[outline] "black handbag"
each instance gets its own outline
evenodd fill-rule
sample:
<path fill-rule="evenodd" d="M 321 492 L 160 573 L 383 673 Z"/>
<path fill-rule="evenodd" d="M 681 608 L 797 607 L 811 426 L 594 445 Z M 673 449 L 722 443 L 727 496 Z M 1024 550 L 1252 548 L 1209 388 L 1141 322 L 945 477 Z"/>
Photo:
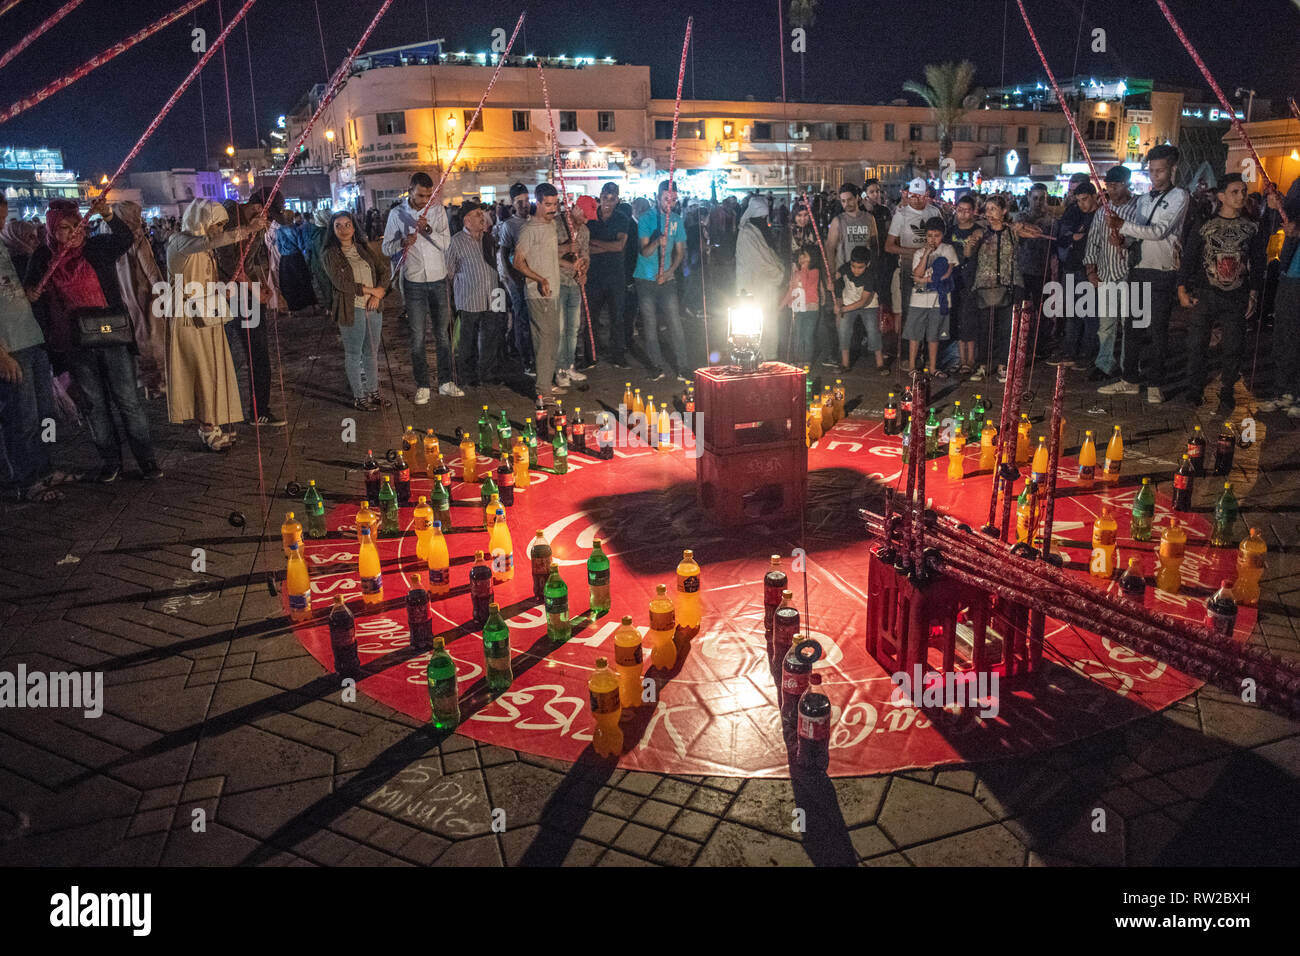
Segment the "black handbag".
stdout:
<path fill-rule="evenodd" d="M 72 316 L 73 326 L 77 344 L 81 348 L 94 348 L 134 344 L 134 337 L 129 317 L 125 312 L 103 307 L 87 307 L 77 309 Z"/>

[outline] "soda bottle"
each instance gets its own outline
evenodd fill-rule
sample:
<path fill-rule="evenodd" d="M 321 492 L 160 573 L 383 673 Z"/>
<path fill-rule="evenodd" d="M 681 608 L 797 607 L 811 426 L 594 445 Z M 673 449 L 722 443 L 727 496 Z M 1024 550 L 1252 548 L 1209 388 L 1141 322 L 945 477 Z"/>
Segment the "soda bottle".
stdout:
<path fill-rule="evenodd" d="M 649 447 L 653 448 L 657 447 L 658 441 L 658 413 L 654 402 L 653 395 L 648 395 L 645 408 L 646 436 Z"/>
<path fill-rule="evenodd" d="M 570 435 L 567 416 L 564 410 L 562 400 L 556 399 L 556 409 L 552 417 L 552 435 L 557 434 L 561 434 L 564 436 L 566 443 L 570 440 Z"/>
<path fill-rule="evenodd" d="M 1039 436 L 1037 448 L 1034 453 L 1031 468 L 1031 478 L 1041 486 L 1045 486 L 1048 480 L 1049 454 L 1045 441 L 1045 436 Z"/>
<path fill-rule="evenodd" d="M 623 393 L 621 414 L 625 421 L 630 414 L 634 411 L 634 406 L 635 400 L 631 384 L 631 382 L 625 382 L 625 392 Z"/>
<path fill-rule="evenodd" d="M 805 412 L 811 409 L 815 398 L 810 370 L 810 366 L 806 365 L 803 368 L 805 379 Z"/>
<path fill-rule="evenodd" d="M 561 643 L 568 640 L 571 635 L 571 625 L 569 617 L 568 591 L 567 586 L 560 574 L 559 565 L 552 562 L 550 566 L 550 572 L 545 584 L 544 595 L 548 637 L 555 643 Z"/>
<path fill-rule="evenodd" d="M 451 503 L 448 491 L 442 484 L 436 482 L 431 485 L 431 506 L 434 512 L 434 518 L 441 523 L 444 530 L 450 530 L 452 526 L 451 517 Z"/>
<path fill-rule="evenodd" d="M 473 484 L 476 480 L 476 452 L 474 443 L 469 433 L 463 432 L 460 447 L 462 462 L 462 481 Z"/>
<path fill-rule="evenodd" d="M 484 552 L 480 550 L 475 552 L 474 562 L 469 571 L 469 588 L 472 605 L 473 622 L 481 628 L 486 622 L 489 608 L 494 599 L 493 577 L 492 570 L 485 561 Z"/>
<path fill-rule="evenodd" d="M 1107 446 L 1103 469 L 1100 480 L 1105 483 L 1113 485 L 1118 483 L 1123 457 L 1123 443 L 1120 425 L 1115 425 Z"/>
<path fill-rule="evenodd" d="M 430 428 L 426 432 L 422 439 L 424 472 L 431 479 L 435 478 L 434 469 L 437 463 L 441 462 L 440 446 L 434 431 Z"/>
<path fill-rule="evenodd" d="M 503 509 L 498 508 L 490 535 L 490 552 L 493 558 L 493 579 L 497 584 L 514 579 L 513 545 Z"/>
<path fill-rule="evenodd" d="M 1205 461 L 1206 442 L 1200 426 L 1196 425 L 1188 439 L 1186 453 L 1191 462 L 1194 474 L 1198 477 L 1202 477 L 1206 474 Z"/>
<path fill-rule="evenodd" d="M 291 619 L 297 621 L 306 620 L 310 615 L 311 584 L 308 568 L 302 556 L 299 543 L 295 542 L 289 544 L 285 582 Z"/>
<path fill-rule="evenodd" d="M 641 703 L 642 688 L 643 648 L 641 635 L 634 625 L 632 616 L 624 616 L 620 625 L 614 634 L 615 648 L 615 661 L 619 678 L 620 702 L 624 710 L 635 708 Z"/>
<path fill-rule="evenodd" d="M 968 441 L 972 442 L 980 439 L 988 411 L 981 394 L 976 393 L 974 404 L 969 414 L 967 422 L 966 433 Z"/>
<path fill-rule="evenodd" d="M 372 530 L 372 534 L 377 534 L 379 530 L 379 516 L 369 505 L 369 501 L 363 500 L 355 517 L 355 524 L 357 531 L 358 541 L 360 541 L 363 527 L 368 527 Z"/>
<path fill-rule="evenodd" d="M 772 641 L 773 626 L 776 609 L 780 606 L 783 593 L 787 587 L 788 581 L 787 575 L 781 568 L 781 560 L 780 555 L 772 555 L 770 570 L 764 575 L 764 625 L 766 642 L 770 653 Z"/>
<path fill-rule="evenodd" d="M 537 457 L 538 439 L 532 420 L 526 421 L 523 433 L 524 441 L 527 451 L 527 460 L 530 468 L 536 468 L 538 461 Z"/>
<path fill-rule="evenodd" d="M 1024 543 L 1033 544 L 1032 537 L 1036 531 L 1037 519 L 1037 483 L 1031 478 L 1024 486 L 1017 500 L 1016 515 L 1017 513 L 1016 537 L 1017 543 Z"/>
<path fill-rule="evenodd" d="M 597 444 L 597 450 L 595 454 L 602 460 L 609 460 L 613 458 L 614 450 L 613 446 L 615 438 L 615 421 L 611 413 L 603 412 L 597 414 L 597 423 L 594 427 Z"/>
<path fill-rule="evenodd" d="M 312 539 L 320 539 L 326 537 L 327 533 L 325 521 L 325 514 L 324 503 L 314 480 L 310 480 L 304 499 L 305 514 L 307 519 L 306 536 Z"/>
<path fill-rule="evenodd" d="M 490 455 L 493 449 L 493 425 L 488 406 L 484 404 L 478 423 L 478 439 L 476 445 L 476 452 L 485 456 Z"/>
<path fill-rule="evenodd" d="M 900 410 L 903 415 L 910 415 L 913 410 L 913 398 L 911 386 L 905 386 L 902 395 L 900 406 Z"/>
<path fill-rule="evenodd" d="M 1016 468 L 1022 467 L 1029 463 L 1031 458 L 1032 424 L 1027 414 L 1022 412 L 1017 428 L 1018 434 L 1015 461 Z"/>
<path fill-rule="evenodd" d="M 415 460 L 416 450 L 419 444 L 419 438 L 414 431 L 412 425 L 407 425 L 400 439 L 401 451 L 404 456 L 413 461 Z"/>
<path fill-rule="evenodd" d="M 433 472 L 431 476 L 435 487 L 440 485 L 449 495 L 452 482 L 451 470 L 446 464 L 440 449 L 435 445 L 433 456 Z M 432 429 L 429 434 L 432 436 Z"/>
<path fill-rule="evenodd" d="M 833 398 L 834 421 L 837 423 L 845 418 L 845 409 L 846 393 L 841 379 L 837 378 L 832 392 Z"/>
<path fill-rule="evenodd" d="M 1237 579 L 1233 587 L 1237 602 L 1242 605 L 1253 606 L 1259 601 L 1260 583 L 1265 566 L 1266 544 L 1257 528 L 1250 528 L 1249 536 L 1240 543 L 1237 565 Z"/>
<path fill-rule="evenodd" d="M 485 471 L 480 488 L 480 506 L 486 508 L 493 495 L 499 495 L 499 490 L 497 484 L 493 476 L 493 469 L 489 466 Z"/>
<path fill-rule="evenodd" d="M 1122 594 L 1129 599 L 1140 604 L 1144 602 L 1146 583 L 1139 558 L 1129 558 L 1127 568 L 1121 576 L 1119 582 L 1119 586 Z"/>
<path fill-rule="evenodd" d="M 964 476 L 964 459 L 965 437 L 961 432 L 955 430 L 948 446 L 948 480 L 953 481 L 960 481 Z"/>
<path fill-rule="evenodd" d="M 958 400 L 954 402 L 952 418 L 953 423 L 953 435 L 961 434 L 965 438 L 966 417 L 962 410 L 961 402 Z"/>
<path fill-rule="evenodd" d="M 619 722 L 621 717 L 620 688 L 618 676 L 609 668 L 607 658 L 600 657 L 595 660 L 595 669 L 588 681 L 589 696 L 594 724 L 592 746 L 598 756 L 617 758 L 621 753 L 624 741 Z"/>
<path fill-rule="evenodd" d="M 355 634 L 354 618 L 348 608 L 342 595 L 335 595 L 328 622 L 335 673 L 342 677 L 358 678 L 361 671 Z"/>
<path fill-rule="evenodd" d="M 498 510 L 505 510 L 498 493 L 493 493 L 490 497 L 484 509 L 484 526 L 490 535 L 492 528 L 492 524 Z"/>
<path fill-rule="evenodd" d="M 509 452 L 504 452 L 501 456 L 497 471 L 498 494 L 503 505 L 509 507 L 514 505 L 515 475 L 511 463 Z"/>
<path fill-rule="evenodd" d="M 587 454 L 586 441 L 586 426 L 583 420 L 580 408 L 575 407 L 573 417 L 573 421 L 570 427 L 570 432 L 572 436 L 574 449 L 580 453 Z"/>
<path fill-rule="evenodd" d="M 1239 511 L 1239 506 L 1230 482 L 1225 482 L 1222 493 L 1216 504 L 1210 542 L 1212 547 L 1232 547 L 1237 543 L 1233 534 Z"/>
<path fill-rule="evenodd" d="M 645 405 L 643 400 L 642 400 L 639 387 L 634 390 L 633 400 L 631 410 L 635 413 L 641 414 L 645 412 Z"/>
<path fill-rule="evenodd" d="M 590 594 L 590 607 L 593 619 L 609 611 L 611 606 L 610 587 L 610 563 L 602 548 L 602 539 L 596 538 L 593 542 L 593 550 L 587 562 L 587 570 Z"/>
<path fill-rule="evenodd" d="M 501 693 L 509 688 L 513 680 L 509 631 L 508 625 L 500 613 L 499 605 L 494 602 L 489 605 L 489 617 L 482 630 L 486 678 L 489 691 L 494 694 Z"/>
<path fill-rule="evenodd" d="M 567 444 L 563 431 L 557 430 L 552 442 L 553 456 L 553 471 L 560 476 L 568 473 L 567 459 L 568 455 Z"/>
<path fill-rule="evenodd" d="M 545 538 L 543 531 L 538 529 L 528 552 L 530 560 L 533 585 L 533 594 L 536 601 L 541 602 L 545 601 L 545 591 L 552 564 L 552 550 Z"/>
<path fill-rule="evenodd" d="M 392 485 L 391 476 L 384 475 L 379 497 L 379 505 L 381 516 L 380 535 L 391 535 L 400 534 L 399 512 L 397 495 Z"/>
<path fill-rule="evenodd" d="M 1091 490 L 1095 486 L 1096 476 L 1096 448 L 1091 430 L 1086 430 L 1084 440 L 1078 458 L 1078 466 L 1079 486 L 1081 490 Z"/>
<path fill-rule="evenodd" d="M 696 405 L 695 390 L 693 385 L 689 385 L 686 391 L 685 406 L 685 410 L 688 415 L 693 415 L 696 410 Z"/>
<path fill-rule="evenodd" d="M 830 385 L 824 385 L 820 401 L 822 412 L 822 430 L 824 434 L 832 428 L 835 422 L 834 413 L 834 397 Z"/>
<path fill-rule="evenodd" d="M 779 674 L 785 657 L 798 637 L 800 628 L 800 613 L 792 604 L 793 592 L 788 589 L 782 592 L 782 603 L 776 610 L 774 615 L 771 664 L 774 673 Z"/>
<path fill-rule="evenodd" d="M 1091 575 L 1107 579 L 1113 577 L 1116 566 L 1116 550 L 1117 524 L 1109 507 L 1103 507 L 1102 516 L 1095 520 L 1092 539 L 1093 549 L 1090 570 Z"/>
<path fill-rule="evenodd" d="M 1192 511 L 1192 496 L 1194 480 L 1193 469 L 1188 455 L 1183 454 L 1174 476 L 1174 486 L 1172 499 L 1172 509 L 1176 512 L 1185 513 Z"/>
<path fill-rule="evenodd" d="M 932 406 L 929 410 L 929 414 L 924 426 L 925 434 L 925 459 L 928 460 L 936 456 L 938 452 L 938 433 L 940 424 L 936 416 L 935 410 Z"/>
<path fill-rule="evenodd" d="M 911 416 L 909 413 L 902 435 L 901 462 L 908 465 L 910 456 L 911 430 Z"/>
<path fill-rule="evenodd" d="M 1237 614 L 1237 604 L 1234 598 L 1231 582 L 1223 579 L 1219 589 L 1207 600 L 1205 624 L 1214 632 L 1226 638 L 1233 636 Z"/>
<path fill-rule="evenodd" d="M 889 392 L 883 413 L 882 424 L 884 434 L 888 436 L 899 434 L 899 413 L 898 404 L 894 392 Z"/>
<path fill-rule="evenodd" d="M 656 587 L 656 595 L 649 604 L 649 637 L 651 641 L 651 666 L 671 670 L 675 665 L 677 656 L 676 645 L 674 641 L 676 630 L 675 610 L 672 602 L 667 596 L 667 586 L 659 583 Z"/>
<path fill-rule="evenodd" d="M 441 521 L 434 520 L 428 546 L 428 556 L 427 561 L 429 576 L 429 589 L 432 595 L 439 596 L 447 594 L 450 588 L 450 563 L 449 552 Z"/>
<path fill-rule="evenodd" d="M 1143 477 L 1141 487 L 1133 502 L 1131 515 L 1130 536 L 1134 541 L 1146 542 L 1151 540 L 1155 506 L 1154 490 L 1148 477 Z"/>
<path fill-rule="evenodd" d="M 986 419 L 979 436 L 980 446 L 980 455 L 979 468 L 981 473 L 987 472 L 992 473 L 996 467 L 997 445 L 996 447 L 997 431 L 991 420 Z"/>
<path fill-rule="evenodd" d="M 413 530 L 416 536 L 416 555 L 418 559 L 427 562 L 429 555 L 429 540 L 432 534 L 434 515 L 433 509 L 425 496 L 419 496 L 417 505 L 413 510 Z"/>
<path fill-rule="evenodd" d="M 822 421 L 820 405 L 820 400 L 816 395 L 812 399 L 812 403 L 807 412 L 807 417 L 808 439 L 810 443 L 815 443 L 822 437 Z"/>
<path fill-rule="evenodd" d="M 497 442 L 497 449 L 499 453 L 507 453 L 511 446 L 513 430 L 505 409 L 501 409 L 499 419 L 495 429 Z"/>
<path fill-rule="evenodd" d="M 658 446 L 661 451 L 665 451 L 671 446 L 671 420 L 668 415 L 666 407 L 661 407 L 659 417 L 657 433 L 658 441 Z"/>
<path fill-rule="evenodd" d="M 296 520 L 294 511 L 288 511 L 281 527 L 282 537 L 282 548 L 287 558 L 291 545 L 297 544 L 301 550 L 303 535 L 303 529 L 301 523 Z"/>
<path fill-rule="evenodd" d="M 363 463 L 364 476 L 367 500 L 377 500 L 380 488 L 380 466 L 374 455 L 372 450 L 368 450 L 366 458 Z"/>
<path fill-rule="evenodd" d="M 419 572 L 415 572 L 412 576 L 410 588 L 405 599 L 411 649 L 419 651 L 427 650 L 432 646 L 433 629 L 430 593 L 424 586 Z"/>
<path fill-rule="evenodd" d="M 521 436 L 515 436 L 513 452 L 514 472 L 514 487 L 519 490 L 526 490 L 530 485 L 528 449 Z"/>
<path fill-rule="evenodd" d="M 1213 474 L 1217 476 L 1227 476 L 1231 472 L 1237 439 L 1235 431 L 1231 421 L 1225 421 L 1216 441 Z"/>
<path fill-rule="evenodd" d="M 796 760 L 799 768 L 810 771 L 824 771 L 828 768 L 831 706 L 829 699 L 821 690 L 821 675 L 812 672 L 808 678 L 808 687 L 799 700 Z"/>
<path fill-rule="evenodd" d="M 779 702 L 783 727 L 787 733 L 795 729 L 798 715 L 798 706 L 803 694 L 807 689 L 813 665 L 822 657 L 822 646 L 813 638 L 796 641 L 782 660 Z"/>
<path fill-rule="evenodd" d="M 548 429 L 550 421 L 550 415 L 546 408 L 543 396 L 538 396 L 531 422 L 531 431 L 541 440 L 548 440 Z"/>
<path fill-rule="evenodd" d="M 409 505 L 411 497 L 411 476 L 410 467 L 406 459 L 400 451 L 394 465 L 396 472 L 395 488 L 398 504 L 404 506 Z"/>
<path fill-rule="evenodd" d="M 383 583 L 380 559 L 375 545 L 371 526 L 367 525 L 360 529 L 361 539 L 358 566 L 363 599 L 366 604 L 376 604 L 383 601 Z"/>
<path fill-rule="evenodd" d="M 436 730 L 451 730 L 460 723 L 460 714 L 455 663 L 445 649 L 444 637 L 438 636 L 433 639 L 433 648 L 427 670 L 427 677 L 431 707 L 431 723 Z"/>
<path fill-rule="evenodd" d="M 702 612 L 700 598 L 700 579 L 701 569 L 694 559 L 692 550 L 686 549 L 676 570 L 677 576 L 677 593 L 676 602 L 679 624 L 689 630 L 698 630 L 702 621 Z"/>
<path fill-rule="evenodd" d="M 1184 557 L 1186 534 L 1179 524 L 1179 518 L 1172 517 L 1161 538 L 1159 549 L 1159 565 L 1155 579 L 1157 588 L 1171 594 L 1177 594 L 1181 586 L 1180 567 Z"/>

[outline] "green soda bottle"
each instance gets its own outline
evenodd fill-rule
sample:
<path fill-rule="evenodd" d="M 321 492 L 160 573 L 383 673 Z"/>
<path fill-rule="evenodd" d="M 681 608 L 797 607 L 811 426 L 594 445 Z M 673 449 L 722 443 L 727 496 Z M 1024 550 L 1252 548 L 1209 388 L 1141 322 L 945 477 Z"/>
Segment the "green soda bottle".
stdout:
<path fill-rule="evenodd" d="M 538 438 L 531 418 L 525 421 L 523 433 L 523 437 L 528 450 L 528 460 L 530 469 L 536 469 L 538 466 Z"/>
<path fill-rule="evenodd" d="M 384 475 L 378 498 L 381 514 L 380 535 L 391 535 L 400 534 L 399 511 L 398 501 L 396 492 L 392 485 L 391 476 Z"/>
<path fill-rule="evenodd" d="M 813 385 L 810 372 L 810 366 L 806 365 L 802 367 L 805 373 L 805 414 L 811 408 L 813 397 Z"/>
<path fill-rule="evenodd" d="M 911 415 L 907 415 L 907 422 L 902 435 L 902 455 L 901 459 L 903 464 L 908 464 L 910 460 L 911 428 Z"/>
<path fill-rule="evenodd" d="M 503 408 L 500 413 L 500 418 L 496 430 L 498 445 L 500 453 L 508 453 L 511 449 L 513 432 L 512 427 L 508 419 L 506 411 Z"/>
<path fill-rule="evenodd" d="M 487 685 L 490 692 L 499 693 L 508 689 L 513 681 L 513 675 L 511 665 L 511 652 L 508 626 L 500 613 L 499 605 L 494 602 L 489 605 L 489 617 L 482 630 Z"/>
<path fill-rule="evenodd" d="M 310 480 L 308 489 L 304 497 L 304 504 L 307 521 L 304 531 L 306 537 L 314 539 L 326 538 L 325 512 L 323 499 L 317 489 L 315 480 Z"/>
<path fill-rule="evenodd" d="M 1152 540 L 1152 529 L 1155 507 L 1154 492 L 1148 477 L 1144 477 L 1139 491 L 1133 502 L 1131 517 L 1130 535 L 1133 540 L 1147 542 Z"/>
<path fill-rule="evenodd" d="M 484 405 L 477 423 L 477 436 L 476 449 L 479 454 L 489 454 L 492 450 L 492 440 L 493 428 L 488 406 Z"/>
<path fill-rule="evenodd" d="M 962 406 L 960 400 L 956 400 L 954 404 L 952 419 L 953 423 L 952 439 L 955 439 L 958 434 L 964 435 L 967 426 L 966 413 L 962 411 Z"/>
<path fill-rule="evenodd" d="M 593 549 L 587 563 L 587 569 L 590 594 L 590 607 L 593 619 L 609 611 L 611 607 L 610 584 L 610 563 L 602 548 L 602 539 L 596 538 L 593 542 Z"/>
<path fill-rule="evenodd" d="M 544 599 L 546 614 L 548 635 L 553 642 L 558 644 L 568 640 L 571 635 L 568 606 L 568 589 L 559 572 L 559 565 L 551 563 L 551 572 L 544 589 Z"/>
<path fill-rule="evenodd" d="M 1212 547 L 1233 547 L 1237 542 L 1234 531 L 1239 511 L 1239 506 L 1230 482 L 1225 482 L 1223 491 L 1216 504 L 1210 542 Z"/>
<path fill-rule="evenodd" d="M 493 479 L 490 468 L 481 484 L 481 507 L 486 509 L 493 494 L 499 494 L 499 488 L 497 484 Z"/>
<path fill-rule="evenodd" d="M 968 416 L 966 424 L 966 434 L 968 442 L 979 442 L 982 434 L 983 424 L 987 416 L 987 409 L 981 394 L 976 393 L 974 404 Z"/>
<path fill-rule="evenodd" d="M 562 430 L 557 429 L 556 434 L 552 442 L 553 452 L 553 471 L 557 474 L 562 475 L 567 473 L 567 458 L 568 450 L 567 443 Z"/>
<path fill-rule="evenodd" d="M 436 520 L 441 522 L 444 532 L 451 529 L 450 497 L 445 486 L 439 481 L 434 481 L 431 487 L 430 504 L 434 511 L 434 516 Z"/>
<path fill-rule="evenodd" d="M 936 457 L 938 453 L 938 442 L 939 422 L 936 416 L 935 409 L 931 407 L 924 427 L 925 431 L 925 459 Z"/>
<path fill-rule="evenodd" d="M 444 637 L 438 636 L 433 639 L 433 648 L 427 670 L 427 677 L 431 707 L 431 723 L 436 730 L 451 730 L 460 723 L 460 714 L 455 663 L 445 649 Z"/>

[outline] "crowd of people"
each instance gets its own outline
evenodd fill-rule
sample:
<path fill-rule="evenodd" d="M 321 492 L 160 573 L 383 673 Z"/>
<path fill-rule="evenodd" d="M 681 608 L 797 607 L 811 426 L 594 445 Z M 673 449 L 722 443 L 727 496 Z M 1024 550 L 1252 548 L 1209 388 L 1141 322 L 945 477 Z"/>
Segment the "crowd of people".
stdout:
<path fill-rule="evenodd" d="M 846 372 L 869 353 L 879 373 L 925 367 L 937 379 L 1006 380 L 1013 308 L 1027 306 L 1036 358 L 1081 370 L 1104 394 L 1140 394 L 1159 404 L 1175 377 L 1169 361 L 1170 313 L 1181 305 L 1188 325 L 1185 400 L 1200 405 L 1214 326 L 1222 342 L 1221 412 L 1230 411 L 1252 318 L 1274 315 L 1277 371 L 1259 409 L 1300 416 L 1300 195 L 1252 194 L 1237 173 L 1190 191 L 1175 182 L 1179 152 L 1166 143 L 1146 156 L 1151 189 L 1135 197 L 1125 165 L 1106 170 L 1100 187 L 1078 174 L 1061 201 L 1039 183 L 1024 198 L 969 190 L 947 203 L 925 179 L 913 179 L 892 204 L 876 179 L 786 202 L 757 193 L 715 201 L 684 200 L 667 180 L 649 197 L 624 198 L 615 182 L 565 205 L 553 184 L 512 185 L 508 202 L 433 204 L 434 180 L 417 171 L 406 195 L 386 211 L 290 213 L 260 190 L 244 203 L 195 199 L 178 219 L 143 220 L 137 203 L 95 201 L 85 219 L 72 201 L 54 200 L 41 223 L 10 220 L 0 195 L 0 405 L 8 489 L 26 500 L 57 500 L 60 484 L 81 477 L 54 469 L 41 430 L 60 404 L 83 417 L 102 462 L 96 478 L 109 483 L 122 473 L 122 437 L 145 478 L 161 476 L 142 402 L 165 394 L 169 422 L 195 424 L 202 447 L 221 452 L 235 443 L 235 422 L 273 428 L 286 423 L 272 408 L 270 328 L 281 314 L 315 314 L 337 324 L 351 403 L 369 413 L 392 405 L 377 375 L 386 302 L 395 309 L 410 346 L 413 403 L 501 384 L 545 401 L 563 395 L 599 361 L 623 370 L 639 361 L 647 380 L 687 379 L 695 368 L 726 357 L 727 307 L 744 298 L 761 308 L 763 357 Z M 1137 283 L 1144 308 L 1116 308 L 1117 296 L 1095 295 L 1090 308 L 1043 309 L 1052 282 L 1076 289 Z M 262 320 L 248 322 L 219 283 L 255 281 Z M 152 291 L 160 280 L 185 288 L 181 314 L 159 318 Z"/>

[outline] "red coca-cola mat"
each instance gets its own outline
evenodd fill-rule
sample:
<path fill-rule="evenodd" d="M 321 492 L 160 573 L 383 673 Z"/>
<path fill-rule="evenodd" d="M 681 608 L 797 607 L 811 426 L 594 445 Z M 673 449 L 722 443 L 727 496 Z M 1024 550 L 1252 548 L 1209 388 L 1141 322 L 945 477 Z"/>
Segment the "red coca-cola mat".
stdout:
<path fill-rule="evenodd" d="M 668 773 L 765 777 L 787 777 L 791 769 L 764 637 L 762 580 L 772 554 L 782 554 L 801 614 L 807 600 L 810 633 L 825 649 L 817 668 L 833 705 L 829 773 L 857 775 L 1016 755 L 1060 744 L 1166 707 L 1200 687 L 1200 682 L 1146 656 L 1082 630 L 1048 620 L 1045 677 L 1030 688 L 1002 682 L 995 716 L 980 717 L 978 708 L 923 709 L 896 701 L 891 678 L 865 650 L 867 538 L 855 511 L 864 504 L 878 510 L 883 484 L 897 484 L 902 469 L 899 439 L 885 436 L 878 422 L 852 418 L 842 421 L 810 450 L 806 521 L 728 530 L 712 528 L 695 500 L 695 462 L 680 447 L 668 452 L 629 446 L 607 462 L 573 453 L 566 476 L 537 473 L 508 510 L 517 566 L 515 580 L 496 586 L 496 598 L 509 617 L 515 683 L 495 700 L 484 690 L 481 633 L 472 623 L 466 571 L 476 549 L 487 549 L 477 485 L 453 485 L 452 593 L 433 604 L 434 624 L 455 660 L 462 697 L 462 734 L 500 746 L 568 760 L 576 760 L 592 744 L 586 682 L 598 655 L 614 659 L 613 631 L 628 613 L 644 633 L 656 583 L 675 591 L 675 568 L 684 547 L 692 548 L 702 568 L 703 625 L 672 672 L 649 671 L 658 686 L 657 701 L 641 705 L 623 725 L 626 738 L 620 767 Z M 352 523 L 357 504 L 341 504 L 328 513 L 329 538 L 305 543 L 317 616 L 294 628 L 301 643 L 328 670 L 333 663 L 325 612 L 334 594 L 344 594 L 355 614 L 365 694 L 421 721 L 431 716 L 425 674 L 429 654 L 410 651 L 404 601 L 409 573 L 420 569 L 413 534 L 380 540 L 385 602 L 372 610 L 361 603 Z M 613 611 L 594 623 L 575 623 L 572 639 L 557 648 L 546 637 L 543 610 L 533 602 L 526 549 L 536 529 L 543 529 L 568 584 L 574 617 L 588 609 L 585 563 L 593 538 L 601 537 L 611 563 Z M 1062 459 L 1054 537 L 1063 538 L 1067 565 L 1086 577 L 1092 522 L 1109 503 L 1120 520 L 1119 562 L 1138 555 L 1149 578 L 1154 572 L 1154 545 L 1126 538 L 1135 483 L 1087 493 L 1078 489 L 1073 460 Z M 1204 602 L 1222 578 L 1234 578 L 1235 550 L 1208 548 L 1208 523 L 1201 515 L 1185 515 L 1189 536 L 1180 595 L 1147 590 L 1147 602 L 1183 618 L 1202 619 Z M 982 526 L 988 513 L 989 476 L 948 481 L 946 457 L 930 463 L 926 489 L 938 510 Z M 1236 628 L 1242 641 L 1254 626 L 1254 610 L 1242 608 Z M 1156 510 L 1157 535 L 1171 511 L 1163 498 Z M 412 495 L 428 493 L 429 480 L 416 474 Z M 791 573 L 792 558 L 802 546 L 804 573 Z M 966 455 L 967 472 L 976 471 L 977 447 Z M 410 508 L 402 508 L 402 526 L 410 529 Z"/>

